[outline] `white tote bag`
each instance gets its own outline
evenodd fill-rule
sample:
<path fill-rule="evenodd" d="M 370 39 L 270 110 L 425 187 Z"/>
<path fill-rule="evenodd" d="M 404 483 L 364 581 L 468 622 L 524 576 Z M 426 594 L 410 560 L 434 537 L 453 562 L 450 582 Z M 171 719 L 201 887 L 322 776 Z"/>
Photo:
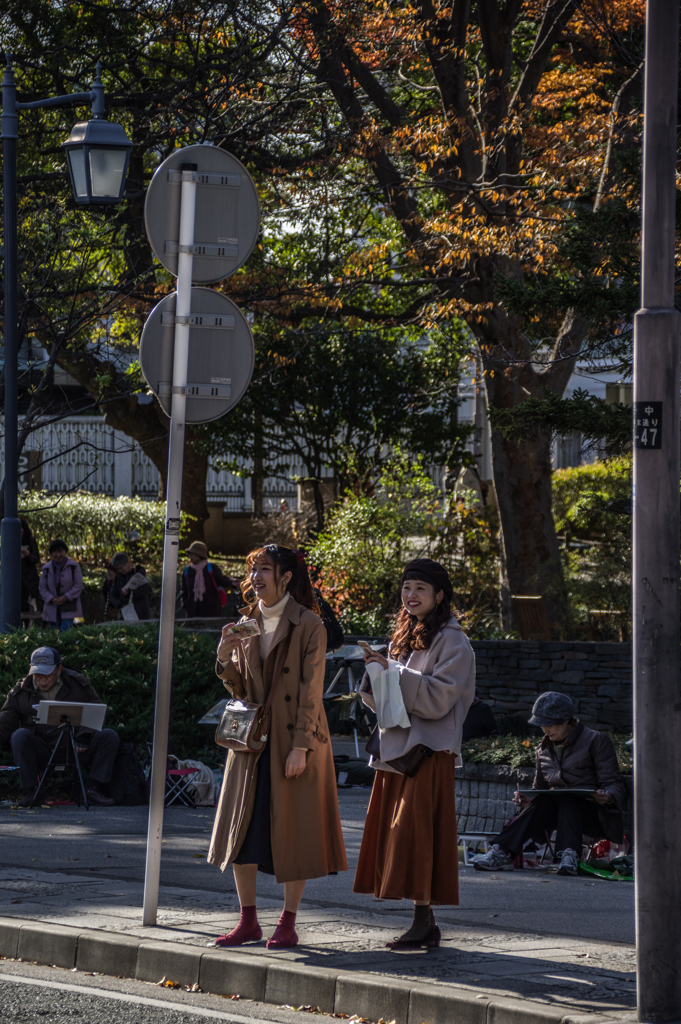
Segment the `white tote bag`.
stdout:
<path fill-rule="evenodd" d="M 121 606 L 122 618 L 126 621 L 139 621 L 139 618 L 133 603 L 130 599 L 128 603 Z"/>
<path fill-rule="evenodd" d="M 379 728 L 384 730 L 396 727 L 410 728 L 411 724 L 403 699 L 400 684 L 400 673 L 398 668 L 393 667 L 383 670 L 377 662 L 367 665 L 367 670 L 370 676 L 372 690 L 376 706 L 376 714 Z"/>

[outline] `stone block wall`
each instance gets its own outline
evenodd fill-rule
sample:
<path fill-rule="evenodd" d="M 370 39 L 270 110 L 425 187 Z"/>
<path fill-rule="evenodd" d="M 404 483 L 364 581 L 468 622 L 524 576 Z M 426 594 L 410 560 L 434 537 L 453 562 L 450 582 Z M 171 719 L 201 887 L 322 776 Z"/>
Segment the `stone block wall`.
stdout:
<path fill-rule="evenodd" d="M 529 718 L 532 706 L 538 695 L 548 689 L 568 694 L 576 703 L 579 717 L 592 728 L 623 731 L 632 729 L 632 666 L 631 643 L 517 641 L 473 641 L 476 658 L 476 684 L 479 696 L 493 707 L 494 713 Z"/>
<path fill-rule="evenodd" d="M 518 813 L 511 799 L 518 785 L 530 788 L 534 777 L 534 768 L 522 768 L 515 770 L 508 766 L 470 764 L 456 770 L 455 789 L 458 834 L 475 832 L 498 833 L 506 823 Z"/>
<path fill-rule="evenodd" d="M 631 643 L 518 641 L 492 641 L 472 641 L 476 657 L 476 683 L 479 696 L 493 707 L 495 714 L 517 716 L 525 721 L 529 719 L 533 703 L 542 691 L 553 690 L 568 694 L 576 703 L 579 717 L 590 727 L 605 730 L 631 731 L 632 727 L 632 660 Z M 340 663 L 328 659 L 325 689 L 334 677 Z M 363 673 L 363 662 L 352 662 L 354 678 L 358 683 Z M 347 682 L 345 677 L 336 692 L 347 692 Z"/>

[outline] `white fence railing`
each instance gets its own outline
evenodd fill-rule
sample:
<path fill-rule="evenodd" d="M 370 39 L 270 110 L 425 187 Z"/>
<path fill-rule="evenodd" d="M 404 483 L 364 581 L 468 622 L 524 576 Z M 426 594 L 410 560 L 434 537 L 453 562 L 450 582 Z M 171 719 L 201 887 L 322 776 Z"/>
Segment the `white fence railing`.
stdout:
<path fill-rule="evenodd" d="M 106 424 L 97 416 L 74 416 L 41 428 L 30 435 L 21 460 L 21 486 L 44 489 L 52 493 L 63 493 L 79 489 L 114 496 L 138 496 L 147 500 L 157 500 L 159 487 L 159 474 L 155 465 L 132 438 Z M 247 512 L 252 510 L 251 480 L 214 467 L 209 463 L 206 485 L 206 500 L 212 504 L 222 504 L 226 512 Z M 295 481 L 267 478 L 263 487 L 265 511 L 278 509 L 284 499 L 292 510 L 297 508 L 298 490 Z M 0 436 L 0 475 L 4 475 L 4 439 Z M 293 466 L 291 475 L 295 477 L 297 467 Z"/>

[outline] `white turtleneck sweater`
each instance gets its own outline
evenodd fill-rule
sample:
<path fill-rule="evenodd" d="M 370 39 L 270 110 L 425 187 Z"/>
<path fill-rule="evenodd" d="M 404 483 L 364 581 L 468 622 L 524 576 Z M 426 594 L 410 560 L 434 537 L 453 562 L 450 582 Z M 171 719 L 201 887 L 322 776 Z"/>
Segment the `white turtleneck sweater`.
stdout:
<path fill-rule="evenodd" d="M 271 648 L 275 632 L 283 613 L 289 598 L 288 591 L 281 600 L 274 605 L 269 607 L 264 605 L 262 601 L 257 602 L 261 613 L 261 633 L 259 639 L 259 651 L 263 665 Z"/>
<path fill-rule="evenodd" d="M 289 595 L 287 592 L 282 599 L 274 605 L 269 607 L 264 605 L 260 600 L 258 604 L 261 614 L 261 633 L 259 639 L 259 651 L 263 665 L 272 645 L 275 631 L 283 614 L 284 610 L 289 599 Z M 307 750 L 307 748 L 293 748 L 298 749 Z"/>

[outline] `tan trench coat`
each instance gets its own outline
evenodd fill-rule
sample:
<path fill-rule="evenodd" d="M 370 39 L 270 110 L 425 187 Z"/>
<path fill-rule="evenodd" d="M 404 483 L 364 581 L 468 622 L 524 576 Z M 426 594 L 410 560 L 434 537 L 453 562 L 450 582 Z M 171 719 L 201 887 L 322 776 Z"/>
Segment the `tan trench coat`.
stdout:
<path fill-rule="evenodd" d="M 335 772 L 327 720 L 322 701 L 327 633 L 319 617 L 290 598 L 286 605 L 263 666 L 256 636 L 241 642 L 224 668 L 217 662 L 216 671 L 231 694 L 253 702 L 264 704 L 290 623 L 294 623 L 290 646 L 272 704 L 271 751 L 271 841 L 276 880 L 284 882 L 321 877 L 331 872 L 348 870 L 338 810 Z M 233 862 L 243 843 L 253 810 L 259 754 L 229 751 L 208 859 L 223 871 Z M 285 762 L 293 746 L 307 748 L 307 765 L 302 775 L 292 780 L 284 777 Z M 256 608 L 251 617 L 261 619 Z"/>

